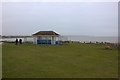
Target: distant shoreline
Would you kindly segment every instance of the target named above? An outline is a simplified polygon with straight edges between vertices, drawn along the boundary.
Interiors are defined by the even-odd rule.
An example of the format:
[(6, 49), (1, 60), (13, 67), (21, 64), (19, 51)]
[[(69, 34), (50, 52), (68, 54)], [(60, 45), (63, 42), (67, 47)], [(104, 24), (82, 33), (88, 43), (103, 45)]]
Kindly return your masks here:
[(31, 36), (4, 36), (0, 37), (0, 39), (3, 38), (22, 38), (29, 37), (33, 37)]

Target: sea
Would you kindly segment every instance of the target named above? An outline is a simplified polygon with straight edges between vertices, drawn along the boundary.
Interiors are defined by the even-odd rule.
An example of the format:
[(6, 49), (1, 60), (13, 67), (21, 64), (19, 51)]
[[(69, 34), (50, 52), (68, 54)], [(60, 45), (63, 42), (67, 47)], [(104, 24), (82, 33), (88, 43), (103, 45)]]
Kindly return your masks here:
[[(61, 36), (57, 39), (63, 41), (73, 41), (86, 42), (94, 42), (92, 43), (97, 42), (107, 42), (114, 43), (118, 43), (118, 37), (103, 37), (89, 36)], [(16, 40), (16, 38), (2, 38), (0, 40), (0, 45), (2, 41), (7, 41), (12, 42)], [(29, 42), (33, 42), (33, 37), (27, 37), (29, 38), (24, 39), (26, 38), (17, 38), (18, 40), (21, 39), (22, 39), (23, 42), (28, 41)]]

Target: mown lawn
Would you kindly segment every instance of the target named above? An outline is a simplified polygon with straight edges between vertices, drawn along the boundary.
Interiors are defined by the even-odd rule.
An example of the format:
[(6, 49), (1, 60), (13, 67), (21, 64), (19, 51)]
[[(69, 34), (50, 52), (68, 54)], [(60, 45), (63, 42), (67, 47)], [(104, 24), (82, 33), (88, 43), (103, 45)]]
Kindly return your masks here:
[(36, 45), (30, 44), (16, 45), (12, 43), (7, 43), (2, 45), (2, 63), (3, 61), (2, 74), (3, 78), (116, 78), (118, 73), (118, 52), (117, 48), (112, 48), (112, 50), (106, 50), (104, 49), (105, 45), (97, 44), (85, 44), (83, 43), (59, 45)]

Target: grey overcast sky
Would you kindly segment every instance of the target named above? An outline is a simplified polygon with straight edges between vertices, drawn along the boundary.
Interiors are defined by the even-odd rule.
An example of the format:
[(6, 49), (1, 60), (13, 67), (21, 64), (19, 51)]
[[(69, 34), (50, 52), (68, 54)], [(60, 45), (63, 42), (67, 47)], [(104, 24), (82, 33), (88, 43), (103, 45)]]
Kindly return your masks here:
[(47, 30), (52, 30), (57, 32), (61, 34), (62, 35), (78, 35), (97, 36), (117, 36), (118, 34), (118, 3), (116, 2), (57, 2), (59, 3), (53, 2), (4, 2), (2, 5), (2, 34), (5, 35), (31, 35), (36, 32), (38, 31)]

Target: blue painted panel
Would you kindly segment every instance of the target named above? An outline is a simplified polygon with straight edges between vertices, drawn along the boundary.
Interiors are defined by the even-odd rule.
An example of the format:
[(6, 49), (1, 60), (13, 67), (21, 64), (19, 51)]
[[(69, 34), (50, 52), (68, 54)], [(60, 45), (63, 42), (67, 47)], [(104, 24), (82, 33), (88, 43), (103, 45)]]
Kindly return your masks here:
[(56, 44), (59, 44), (58, 40), (57, 42), (56, 40)]
[(37, 44), (51, 44), (51, 40), (37, 40)]
[(36, 44), (59, 44), (59, 42), (57, 41), (45, 40), (37, 40), (37, 43), (33, 43)]

